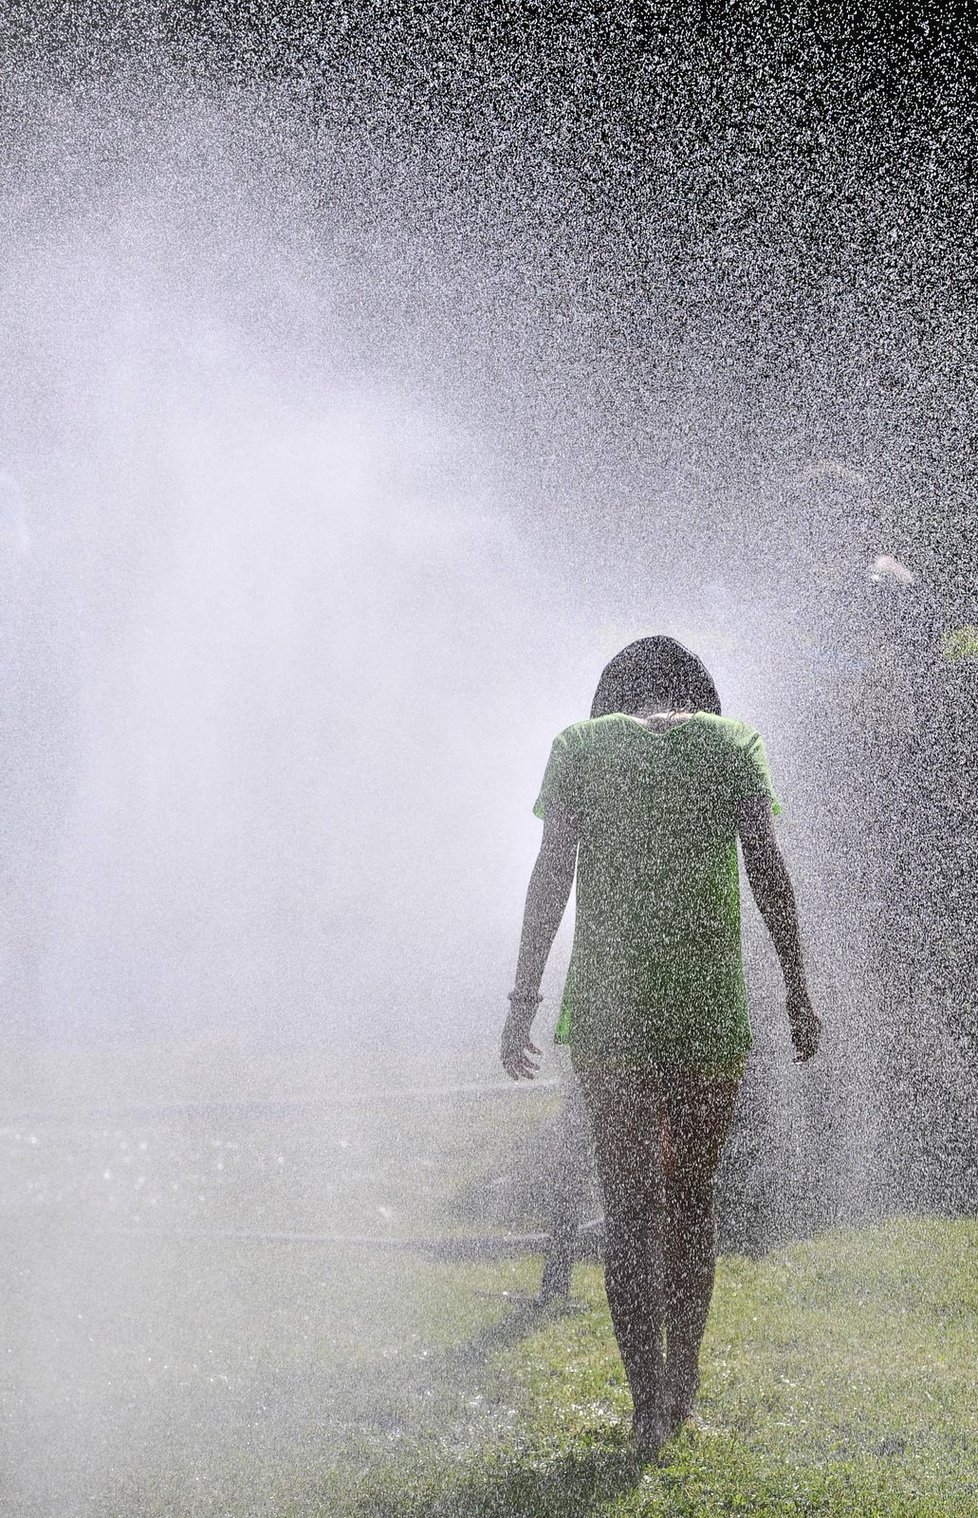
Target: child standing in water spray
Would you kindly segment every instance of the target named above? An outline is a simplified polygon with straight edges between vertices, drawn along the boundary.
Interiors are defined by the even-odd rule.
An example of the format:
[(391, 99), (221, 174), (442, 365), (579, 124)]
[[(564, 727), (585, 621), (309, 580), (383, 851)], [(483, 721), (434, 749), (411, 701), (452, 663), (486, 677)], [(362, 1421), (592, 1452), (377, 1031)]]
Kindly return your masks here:
[(776, 802), (761, 737), (745, 723), (722, 717), (716, 687), (700, 660), (672, 639), (657, 636), (629, 644), (603, 671), (588, 720), (568, 727), (554, 742), (535, 811), (544, 821), (543, 839), (528, 889), (515, 986), (502, 1038), (502, 1063), (513, 1079), (534, 1078), (540, 1051), (529, 1039), (543, 971), (577, 871), (574, 944), (556, 1035), (569, 1049), (588, 1111), (605, 1205), (605, 1280), (612, 1320), (634, 1404), (634, 1431), (641, 1453), (649, 1458), (692, 1417), (700, 1350), (712, 1295), (715, 1266), (714, 1181), (751, 1042), (741, 951), (737, 837), (751, 887), (786, 975), (788, 1018), (798, 1061), (809, 1060), (818, 1047), (820, 1026), (806, 987), (793, 889), (772, 825)]

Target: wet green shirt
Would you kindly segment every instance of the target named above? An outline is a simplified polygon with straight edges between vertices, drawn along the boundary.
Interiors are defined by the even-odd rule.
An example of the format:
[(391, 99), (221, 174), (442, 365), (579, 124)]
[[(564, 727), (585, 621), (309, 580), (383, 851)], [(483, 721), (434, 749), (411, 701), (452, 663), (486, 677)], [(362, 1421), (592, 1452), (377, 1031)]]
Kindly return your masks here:
[(555, 739), (534, 813), (542, 818), (554, 801), (576, 816), (579, 825), (574, 942), (556, 1038), (571, 1045), (575, 1061), (679, 1065), (716, 1070), (736, 1065), (751, 1047), (751, 1034), (741, 950), (737, 825), (741, 802), (753, 796), (769, 797), (778, 811), (761, 736), (742, 721), (699, 713), (665, 731), (654, 732), (635, 718), (618, 714), (573, 724)]

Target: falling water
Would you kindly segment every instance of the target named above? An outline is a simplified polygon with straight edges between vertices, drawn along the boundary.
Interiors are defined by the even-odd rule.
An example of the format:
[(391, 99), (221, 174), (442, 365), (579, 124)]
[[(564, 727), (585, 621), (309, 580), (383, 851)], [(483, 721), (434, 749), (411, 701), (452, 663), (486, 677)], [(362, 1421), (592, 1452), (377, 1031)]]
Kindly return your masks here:
[[(793, 20), (783, 46), (748, 22), (681, 13), (663, 31), (634, 7), (560, 27), (453, 11), (330, 7), (305, 29), (259, 9), (226, 21), (149, 7), (137, 17), (13, 10), (5, 51), (0, 420), (5, 937), (0, 962), (9, 1048), (6, 1111), (100, 1099), (88, 1054), (156, 1048), (166, 1097), (180, 1098), (179, 1050), (212, 1050), (208, 1097), (232, 1097), (247, 1059), (284, 1060), (302, 1050), (332, 1090), (354, 1070), (483, 1056), (498, 1028), (536, 831), (529, 810), (552, 733), (583, 714), (603, 660), (634, 635), (667, 630), (696, 648), (715, 672), (725, 705), (767, 735), (827, 1033), (822, 1071), (806, 1082), (791, 1068), (770, 952), (753, 924), (748, 941), (760, 1047), (727, 1177), (727, 1230), (738, 1248), (891, 1208), (973, 1206), (960, 1165), (933, 1181), (932, 1104), (913, 1104), (927, 1067), (966, 1140), (975, 1116), (960, 935), (968, 855), (962, 791), (944, 813), (918, 805), (920, 767), (961, 780), (960, 753), (927, 727), (928, 689), (956, 733), (973, 690), (936, 658), (942, 630), (978, 620), (968, 562), (973, 512), (965, 427), (975, 347), (966, 252), (975, 209), (962, 149), (968, 100), (941, 50), (908, 53), (906, 91), (893, 97), (871, 32), (818, 36)], [(13, 1420), (52, 1403), (59, 1356), (35, 1329), (65, 1295), (79, 1224), (105, 1215), (51, 1172), (44, 1184), (71, 1198), (70, 1227), (43, 1202), (31, 1213), (16, 1173), (5, 1194), (25, 1296), (7, 1405)], [(122, 1460), (96, 1380), (83, 1400), (97, 1441), (66, 1434), (57, 1457), (80, 1512)], [(107, 1335), (125, 1380), (126, 1312), (187, 1310), (158, 1279), (136, 1288), (121, 1244), (112, 1287), (123, 1307)], [(141, 1139), (111, 1127), (75, 1145), (94, 1177), (139, 1157)], [(906, 1168), (892, 1162), (891, 1085), (924, 1135)], [(902, 878), (931, 948), (906, 969), (899, 942)], [(888, 1064), (895, 1019), (922, 1055)], [(38, 1445), (22, 1445), (10, 1468), (27, 1492)], [(941, 845), (945, 872), (924, 891), (919, 861)], [(65, 1350), (78, 1391), (88, 1339)], [(879, 554), (911, 570), (868, 575)], [(904, 630), (923, 624), (928, 663)], [(38, 1135), (13, 1127), (12, 1156)]]

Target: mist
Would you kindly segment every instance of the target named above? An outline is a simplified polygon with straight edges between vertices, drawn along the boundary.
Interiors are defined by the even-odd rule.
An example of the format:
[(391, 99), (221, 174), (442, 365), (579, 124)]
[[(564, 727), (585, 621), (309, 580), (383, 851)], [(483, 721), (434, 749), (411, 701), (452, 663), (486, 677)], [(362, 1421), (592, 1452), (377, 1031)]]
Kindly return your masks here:
[[(758, 1249), (823, 1226), (916, 1206), (955, 1211), (975, 1204), (959, 1169), (929, 1190), (912, 1152), (892, 1158), (886, 1091), (919, 1101), (923, 1081), (887, 1075), (887, 942), (879, 881), (898, 875), (865, 710), (897, 729), (904, 692), (883, 659), (892, 624), (866, 574), (877, 555), (896, 555), (941, 626), (974, 622), (972, 443), (965, 436), (975, 351), (967, 246), (975, 215), (966, 144), (974, 110), (945, 50), (910, 59), (905, 90), (893, 89), (871, 29), (811, 31), (795, 16), (775, 38), (738, 15), (701, 27), (699, 5), (658, 22), (633, 8), (564, 25), (439, 7), (408, 13), (331, 7), (306, 24), (253, 7), (246, 18), (151, 7), (132, 13), (17, 11), (4, 47), (0, 275), (0, 680), (3, 686), (3, 1200), (11, 1297), (3, 1478), (24, 1512), (274, 1511), (288, 1462), (300, 1464), (312, 1512), (328, 1441), (364, 1424), (375, 1449), (401, 1438), (424, 1399), (470, 1395), (452, 1345), (481, 1329), (483, 1277), (432, 1266), (361, 1246), (460, 1226), (460, 1198), (522, 1161), (551, 1117), (546, 1089), (497, 1117), (436, 1094), (409, 1117), (387, 1088), (493, 1081), (528, 872), (540, 837), (531, 811), (554, 733), (586, 715), (602, 664), (633, 637), (668, 632), (697, 651), (714, 674), (725, 708), (765, 733), (826, 1032), (823, 1065), (808, 1087), (791, 1065), (772, 951), (749, 908), (745, 928), (758, 1048), (746, 1104), (771, 1158), (763, 1239), (751, 1235), (757, 1192), (730, 1193), (729, 1247)], [(926, 1007), (958, 990), (922, 974), (906, 1000), (939, 1074), (930, 1097), (975, 1119), (965, 1056)], [(468, 1398), (445, 1413), (458, 1449), (505, 1416)], [(568, 950), (566, 925), (544, 983), (547, 1042)], [(952, 874), (956, 890), (970, 866), (962, 824)], [(515, 1293), (534, 1285), (525, 1260), (504, 1278)], [(564, 1073), (548, 1043), (544, 1077)], [(270, 1264), (269, 1238), (293, 1240)]]
[[(513, 417), (514, 398), (530, 391), (547, 315), (521, 301), (522, 343), (504, 313), (488, 368), (486, 311), (454, 317), (452, 373), (429, 370), (446, 294), (439, 265), (423, 280), (416, 245), (337, 255), (351, 207), (329, 204), (330, 179), (317, 181), (314, 224), (308, 168), (269, 185), (267, 101), (223, 112), (214, 101), (152, 100), (136, 79), (105, 84), (83, 109), (52, 87), (32, 94), (31, 198), (18, 181), (6, 254), (6, 383), (3, 395), (12, 661), (28, 672), (10, 745), (20, 747), (22, 801), (43, 818), (27, 869), (34, 917), (7, 972), (23, 1035), (108, 1040), (216, 1033), (272, 1041), (480, 1035), (510, 973), (521, 891), (535, 836), (529, 813), (552, 733), (586, 710), (598, 669), (622, 642), (652, 626), (683, 635), (716, 663), (731, 708), (760, 717), (779, 704), (763, 636), (799, 563), (787, 541), (744, 583), (747, 535), (735, 546), (690, 442), (674, 438), (672, 466), (652, 475), (616, 439), (620, 520), (608, 481), (575, 466), (598, 431), (592, 375), (540, 436), (538, 416)], [(412, 270), (405, 286), (390, 272), (395, 255)]]

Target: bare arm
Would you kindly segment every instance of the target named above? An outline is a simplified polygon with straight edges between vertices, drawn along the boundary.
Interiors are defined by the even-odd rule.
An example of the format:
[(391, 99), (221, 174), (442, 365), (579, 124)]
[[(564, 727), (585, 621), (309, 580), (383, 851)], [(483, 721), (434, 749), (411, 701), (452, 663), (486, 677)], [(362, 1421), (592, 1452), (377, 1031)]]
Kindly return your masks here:
[(530, 1057), (541, 1052), (528, 1040), (544, 968), (567, 904), (574, 875), (578, 840), (577, 820), (561, 806), (551, 805), (547, 812), (540, 849), (531, 874), (527, 892), (513, 998), (502, 1036), (501, 1055), (504, 1067), (513, 1078), (532, 1078), (538, 1067)]
[(812, 1006), (807, 987), (794, 891), (784, 858), (775, 835), (770, 801), (765, 797), (755, 797), (743, 804), (739, 820), (739, 832), (745, 868), (752, 892), (774, 943), (785, 978), (788, 1015), (798, 1060), (807, 1060), (817, 1051), (820, 1033), (820, 1021)]

